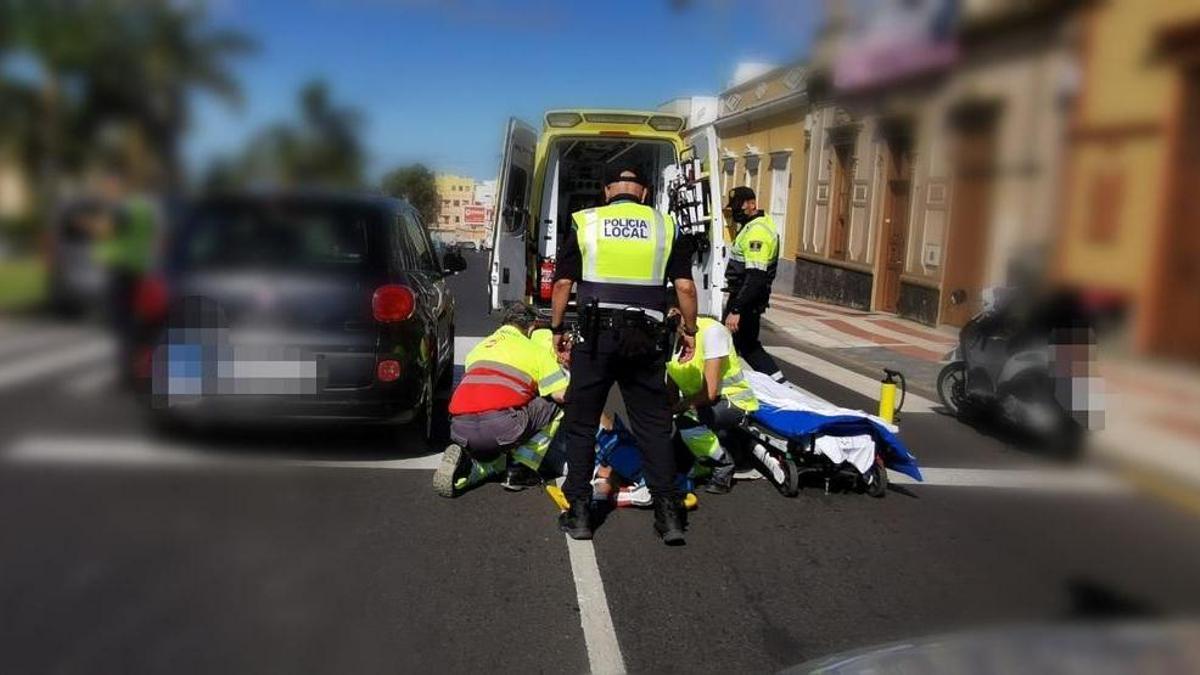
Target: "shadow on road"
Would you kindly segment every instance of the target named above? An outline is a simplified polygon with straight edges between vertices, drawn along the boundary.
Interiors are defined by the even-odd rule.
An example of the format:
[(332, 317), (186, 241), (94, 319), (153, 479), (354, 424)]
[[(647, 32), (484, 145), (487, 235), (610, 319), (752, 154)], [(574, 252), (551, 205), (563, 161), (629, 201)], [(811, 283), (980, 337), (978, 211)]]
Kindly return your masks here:
[(299, 460), (362, 461), (400, 459), (425, 456), (443, 450), (441, 445), (431, 445), (423, 438), (421, 430), (411, 425), (400, 427), (388, 425), (309, 423), (270, 424), (263, 423), (250, 425), (215, 425), (200, 427), (153, 428), (150, 432), (155, 438), (174, 444), (184, 444), (193, 450), (221, 456), (262, 459)]

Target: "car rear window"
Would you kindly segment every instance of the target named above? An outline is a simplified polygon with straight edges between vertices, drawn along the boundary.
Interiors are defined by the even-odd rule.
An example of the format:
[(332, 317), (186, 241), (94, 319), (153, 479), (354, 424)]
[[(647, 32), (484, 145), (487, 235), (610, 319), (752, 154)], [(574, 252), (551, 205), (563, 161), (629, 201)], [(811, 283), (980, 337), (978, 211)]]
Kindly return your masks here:
[(193, 210), (176, 250), (176, 258), (180, 266), (191, 269), (290, 269), (321, 270), (358, 269), (368, 264), (371, 222), (379, 218), (375, 210), (357, 206), (313, 204), (252, 204), (204, 205)]

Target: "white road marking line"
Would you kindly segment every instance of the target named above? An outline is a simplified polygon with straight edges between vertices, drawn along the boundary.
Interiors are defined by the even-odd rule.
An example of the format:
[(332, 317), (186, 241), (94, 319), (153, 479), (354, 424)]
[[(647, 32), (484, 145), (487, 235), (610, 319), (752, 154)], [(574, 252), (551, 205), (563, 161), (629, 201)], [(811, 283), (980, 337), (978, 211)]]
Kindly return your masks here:
[(440, 464), (441, 453), (409, 458), (382, 460), (323, 460), (283, 459), (269, 456), (229, 455), (206, 451), (203, 447), (179, 443), (154, 442), (140, 437), (98, 439), (86, 437), (58, 436), (31, 436), (15, 440), (0, 456), (5, 461), (30, 464), (102, 465), (135, 467), (203, 466), (250, 466), (336, 468), (360, 468), (394, 470), (434, 470)]
[(455, 336), (455, 365), (464, 365), (467, 353), (477, 344), (482, 341), (483, 337), (473, 337)]
[(895, 484), (951, 487), (972, 487), (1002, 489), (1023, 489), (1065, 493), (1123, 494), (1131, 492), (1132, 486), (1112, 474), (1096, 469), (1077, 468), (1073, 469), (1048, 468), (1032, 469), (982, 469), (921, 467), (924, 482), (919, 482), (905, 475), (892, 470), (888, 472), (889, 481)]
[[(567, 546), (580, 614), (581, 625), (584, 635), (591, 674), (611, 675), (624, 674), (626, 670), (597, 562), (593, 542), (589, 540), (578, 541), (563, 533)], [(565, 479), (561, 477), (556, 480), (560, 488)]]
[(85, 373), (66, 382), (64, 388), (70, 394), (76, 396), (84, 396), (93, 395), (109, 387), (117, 380), (117, 369), (111, 365), (104, 365)]
[(94, 339), (80, 345), (38, 355), (0, 368), (0, 390), (15, 387), (40, 378), (106, 358), (111, 358), (113, 351), (113, 342), (108, 339)]
[[(4, 461), (26, 464), (99, 465), (132, 467), (215, 466), (219, 465), (404, 470), (435, 470), (440, 463), (441, 452), (416, 457), (381, 460), (329, 460), (285, 459), (269, 456), (212, 452), (195, 445), (154, 441), (140, 437), (120, 437), (100, 439), (83, 436), (27, 436), (14, 441), (0, 455)], [(903, 485), (1037, 490), (1064, 493), (1122, 494), (1132, 490), (1129, 484), (1115, 476), (1097, 469), (981, 469), (922, 467), (925, 482), (921, 483), (895, 471), (889, 471), (889, 481)], [(591, 542), (577, 542), (567, 537), (569, 546), (586, 545), (588, 551), (570, 550), (585, 630), (595, 631), (596, 650), (610, 652), (616, 643), (607, 604), (597, 605), (595, 600), (604, 596)]]
[(59, 328), (40, 328), (32, 331), (22, 331), (0, 341), (0, 356), (17, 353), (39, 347), (44, 348), (53, 347), (86, 337), (86, 333), (79, 331), (70, 331)]
[[(879, 381), (842, 367), (791, 347), (767, 346), (767, 351), (778, 358), (822, 378), (874, 400), (878, 399), (880, 388)], [(931, 413), (939, 404), (909, 391), (904, 404), (904, 413)]]

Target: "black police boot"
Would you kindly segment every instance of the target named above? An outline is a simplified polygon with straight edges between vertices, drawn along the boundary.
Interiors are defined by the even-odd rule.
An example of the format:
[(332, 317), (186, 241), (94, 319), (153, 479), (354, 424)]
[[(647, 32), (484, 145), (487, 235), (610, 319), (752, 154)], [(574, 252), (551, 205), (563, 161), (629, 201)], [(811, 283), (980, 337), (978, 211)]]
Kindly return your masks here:
[(558, 521), (560, 530), (568, 534), (572, 539), (581, 540), (592, 540), (590, 501), (586, 499), (573, 501), (568, 509), (560, 514)]
[(686, 525), (686, 510), (682, 503), (677, 500), (662, 498), (655, 498), (654, 503), (654, 528), (664, 543), (671, 546), (685, 545), (684, 532)]
[(541, 484), (541, 480), (537, 473), (526, 466), (518, 462), (513, 462), (508, 465), (505, 481), (501, 485), (506, 490), (515, 492), (524, 490), (530, 487), (535, 487)]

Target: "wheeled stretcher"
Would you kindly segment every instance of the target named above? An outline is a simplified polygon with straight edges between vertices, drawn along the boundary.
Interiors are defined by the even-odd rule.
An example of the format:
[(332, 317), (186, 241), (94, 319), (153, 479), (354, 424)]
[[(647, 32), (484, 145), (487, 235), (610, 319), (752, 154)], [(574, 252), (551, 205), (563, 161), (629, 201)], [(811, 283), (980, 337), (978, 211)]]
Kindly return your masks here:
[(836, 480), (851, 480), (856, 487), (875, 497), (886, 496), (888, 468), (921, 481), (922, 476), (916, 459), (897, 435), (898, 428), (879, 418), (858, 411), (840, 408), (753, 371), (748, 371), (747, 375), (761, 407), (748, 417), (742, 429), (750, 438), (756, 459), (769, 470), (766, 475), (784, 495), (795, 496), (804, 478), (815, 474), (823, 479), (826, 491)]

